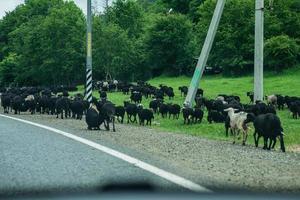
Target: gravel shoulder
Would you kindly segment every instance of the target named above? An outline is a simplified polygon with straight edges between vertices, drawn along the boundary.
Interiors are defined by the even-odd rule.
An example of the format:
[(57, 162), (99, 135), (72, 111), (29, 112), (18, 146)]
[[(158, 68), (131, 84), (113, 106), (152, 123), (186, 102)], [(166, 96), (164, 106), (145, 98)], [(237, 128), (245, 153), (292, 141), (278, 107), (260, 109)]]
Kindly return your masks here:
[(274, 151), (267, 151), (251, 146), (244, 146), (225, 141), (216, 141), (189, 135), (158, 131), (147, 127), (138, 127), (124, 124), (116, 124), (117, 132), (97, 131), (88, 131), (84, 119), (80, 121), (71, 119), (56, 119), (56, 116), (23, 114), (21, 115), (10, 115), (12, 116), (32, 121), (62, 130), (88, 139), (115, 149), (171, 172), (184, 177), (211, 189), (215, 191), (227, 192), (230, 190), (239, 190), (253, 192), (277, 192), (281, 193), (300, 192), (300, 154), (291, 152), (283, 153), (278, 150)]

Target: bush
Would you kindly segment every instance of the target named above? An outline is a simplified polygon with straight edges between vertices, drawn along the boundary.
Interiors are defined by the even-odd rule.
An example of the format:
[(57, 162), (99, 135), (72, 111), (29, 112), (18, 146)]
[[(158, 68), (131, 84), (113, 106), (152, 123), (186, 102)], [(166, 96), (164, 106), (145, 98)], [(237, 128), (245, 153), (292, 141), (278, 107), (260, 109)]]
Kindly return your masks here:
[(298, 61), (297, 58), (299, 50), (299, 46), (297, 44), (296, 40), (285, 35), (280, 35), (282, 36), (276, 36), (269, 39), (265, 42), (265, 65), (267, 69), (272, 70), (276, 70), (274, 71), (279, 72), (284, 69), (292, 67), (296, 65)]

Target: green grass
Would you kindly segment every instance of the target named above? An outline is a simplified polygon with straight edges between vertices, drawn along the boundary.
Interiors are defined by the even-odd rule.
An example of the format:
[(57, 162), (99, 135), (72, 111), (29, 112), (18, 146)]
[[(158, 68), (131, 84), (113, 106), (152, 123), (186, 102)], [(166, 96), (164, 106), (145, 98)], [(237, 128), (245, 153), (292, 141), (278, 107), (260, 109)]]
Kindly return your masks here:
[[(246, 91), (252, 91), (253, 85), (253, 77), (249, 76), (236, 78), (227, 78), (217, 75), (219, 76), (211, 76), (205, 77), (201, 80), (200, 87), (204, 89), (204, 96), (210, 98), (214, 98), (219, 94), (231, 94), (240, 96), (243, 103), (248, 103), (249, 99), (246, 95)], [(160, 130), (168, 131), (185, 134), (189, 134), (217, 140), (230, 140), (232, 139), (225, 136), (223, 124), (209, 124), (206, 119), (206, 112), (202, 124), (188, 125), (183, 125), (183, 119), (181, 115), (179, 120), (168, 119), (164, 119), (157, 115), (155, 117), (155, 124), (151, 127)], [(279, 94), (296, 96), (300, 96), (300, 68), (296, 68), (279, 74), (275, 74), (269, 73), (265, 75), (264, 84), (265, 94)], [(293, 148), (300, 144), (300, 119), (296, 120), (291, 117), (289, 112), (286, 108), (284, 111), (279, 111), (278, 114), (280, 116), (285, 132), (285, 142), (289, 149)], [(147, 81), (152, 85), (157, 86), (160, 84), (164, 84), (174, 88), (175, 96), (174, 100), (169, 101), (166, 97), (166, 102), (178, 103), (180, 106), (184, 101), (184, 97), (180, 97), (180, 93), (177, 87), (185, 85), (188, 86), (192, 77), (178, 77), (174, 78), (166, 77), (160, 77)], [(129, 100), (129, 96), (126, 96), (120, 93), (108, 93), (108, 99), (118, 105), (123, 105), (123, 100)], [(151, 99), (147, 99), (143, 98), (142, 104), (147, 108)], [(253, 144), (253, 138), (251, 133), (248, 140), (248, 143)], [(100, 97), (97, 91), (92, 94), (96, 97)], [(83, 86), (79, 86), (79, 90), (83, 91)]]

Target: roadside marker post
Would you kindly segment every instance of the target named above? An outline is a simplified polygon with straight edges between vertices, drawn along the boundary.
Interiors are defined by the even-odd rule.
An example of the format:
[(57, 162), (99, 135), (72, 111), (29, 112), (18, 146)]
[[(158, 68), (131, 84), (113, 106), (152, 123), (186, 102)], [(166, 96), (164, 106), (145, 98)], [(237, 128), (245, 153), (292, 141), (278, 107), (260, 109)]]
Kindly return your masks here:
[(92, 13), (91, 4), (91, 0), (87, 0), (87, 42), (87, 48), (86, 67), (86, 84), (85, 97), (91, 104), (92, 98)]

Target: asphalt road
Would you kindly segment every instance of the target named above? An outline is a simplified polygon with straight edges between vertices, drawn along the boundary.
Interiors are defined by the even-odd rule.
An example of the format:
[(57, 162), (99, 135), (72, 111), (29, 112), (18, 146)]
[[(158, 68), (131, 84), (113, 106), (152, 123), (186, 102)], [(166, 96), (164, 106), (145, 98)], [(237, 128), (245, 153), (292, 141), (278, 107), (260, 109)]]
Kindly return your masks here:
[(81, 143), (70, 139), (56, 133), (37, 127), (27, 124), (2, 117), (0, 117), (0, 193), (15, 193), (32, 190), (46, 190), (53, 189), (58, 190), (68, 188), (73, 190), (89, 188), (102, 187), (108, 184), (119, 183), (134, 183), (141, 182), (154, 184), (154, 187), (159, 190), (185, 190), (172, 183), (124, 161)]
[[(11, 114), (7, 115), (0, 114), (0, 193), (5, 190), (40, 189), (54, 188), (54, 191), (62, 190), (66, 187), (70, 187), (74, 190), (78, 190), (93, 187), (102, 187), (109, 183), (147, 182), (153, 185), (159, 191), (186, 191), (185, 187), (177, 182), (183, 183), (189, 181), (203, 188), (204, 187), (216, 193), (223, 192), (241, 192), (277, 194), (294, 193), (298, 194), (300, 190), (300, 154), (293, 152), (282, 153), (278, 148), (271, 151), (264, 151), (261, 146), (257, 148), (249, 144), (245, 146), (238, 144), (233, 145), (231, 141), (217, 141), (189, 135), (160, 131), (156, 129), (125, 124), (116, 124), (116, 132), (102, 130), (98, 131), (87, 131), (85, 120), (63, 119), (56, 119), (56, 116), (24, 113), (20, 115)], [(137, 165), (136, 161), (129, 163), (131, 159), (124, 161), (119, 156), (104, 153), (103, 149), (91, 148), (88, 143), (83, 144), (58, 132), (60, 131), (70, 133), (74, 136), (117, 151), (149, 164), (172, 174), (167, 174), (172, 180), (167, 182), (160, 173), (150, 172), (151, 168)], [(18, 120), (27, 120), (36, 124), (34, 126), (7, 118), (12, 117)], [(41, 126), (47, 126), (56, 129), (51, 131), (36, 127), (37, 124)], [(183, 182), (181, 178), (186, 178)]]

